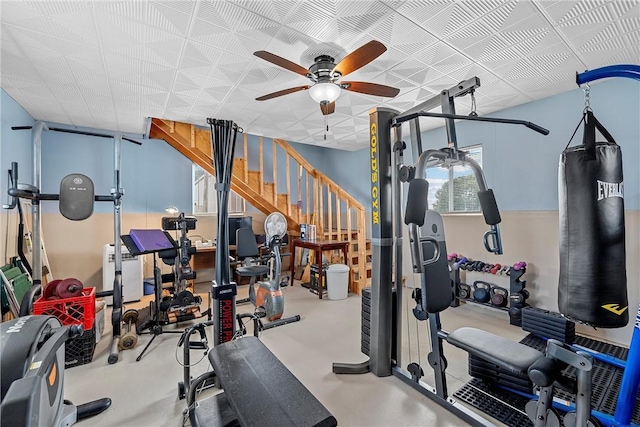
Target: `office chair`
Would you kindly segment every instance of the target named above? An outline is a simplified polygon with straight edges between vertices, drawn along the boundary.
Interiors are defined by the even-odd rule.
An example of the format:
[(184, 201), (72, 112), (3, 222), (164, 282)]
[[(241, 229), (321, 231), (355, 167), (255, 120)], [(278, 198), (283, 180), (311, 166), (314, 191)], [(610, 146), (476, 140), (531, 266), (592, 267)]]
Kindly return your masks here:
[(242, 261), (244, 265), (236, 268), (236, 272), (242, 277), (250, 277), (250, 285), (252, 288), (256, 280), (257, 279), (269, 273), (269, 266), (261, 263), (256, 265), (251, 265), (253, 261), (261, 262), (261, 256), (260, 249), (257, 243), (255, 234), (251, 228), (239, 228), (236, 232), (236, 255), (240, 261)]

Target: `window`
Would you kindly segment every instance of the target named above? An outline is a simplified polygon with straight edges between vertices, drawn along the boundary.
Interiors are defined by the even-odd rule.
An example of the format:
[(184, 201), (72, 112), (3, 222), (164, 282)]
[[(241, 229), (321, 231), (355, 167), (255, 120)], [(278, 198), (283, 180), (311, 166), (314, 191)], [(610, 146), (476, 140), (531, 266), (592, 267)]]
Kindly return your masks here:
[[(200, 167), (194, 164), (193, 167), (193, 214), (217, 213), (217, 196), (215, 187), (216, 181), (215, 177), (211, 175)], [(241, 213), (245, 211), (245, 200), (231, 190), (229, 197), (229, 201), (228, 205), (229, 213)]]
[[(480, 204), (477, 196), (478, 188), (474, 173), (469, 166), (458, 166), (449, 167), (432, 167), (427, 169), (427, 178), (429, 182), (429, 188), (428, 207), (441, 213), (455, 213), (480, 212)], [(482, 145), (476, 145), (461, 149), (468, 152), (468, 156), (473, 159), (482, 167)]]

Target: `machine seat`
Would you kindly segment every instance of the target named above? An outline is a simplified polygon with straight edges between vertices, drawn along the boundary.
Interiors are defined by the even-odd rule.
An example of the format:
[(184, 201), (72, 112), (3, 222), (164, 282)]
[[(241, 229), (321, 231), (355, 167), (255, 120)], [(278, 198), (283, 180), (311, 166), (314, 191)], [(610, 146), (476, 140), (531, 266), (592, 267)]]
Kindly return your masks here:
[(479, 357), (511, 371), (515, 373), (526, 374), (528, 369), (536, 360), (545, 355), (539, 351), (527, 346), (476, 328), (464, 327), (451, 332), (446, 338), (449, 343)]
[(269, 267), (266, 265), (252, 265), (250, 266), (236, 267), (236, 271), (240, 276), (251, 277), (257, 277), (265, 275), (269, 273)]

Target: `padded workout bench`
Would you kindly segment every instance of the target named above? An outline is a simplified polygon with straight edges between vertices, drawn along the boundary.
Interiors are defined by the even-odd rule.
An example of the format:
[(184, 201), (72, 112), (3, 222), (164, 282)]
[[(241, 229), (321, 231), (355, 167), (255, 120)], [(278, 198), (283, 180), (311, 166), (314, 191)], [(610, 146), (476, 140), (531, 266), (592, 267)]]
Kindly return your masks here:
[(526, 374), (528, 369), (535, 361), (544, 356), (542, 352), (527, 346), (476, 328), (464, 327), (447, 334), (446, 341), (453, 345), (479, 357), (511, 371), (515, 373)]
[(254, 337), (244, 337), (215, 346), (209, 353), (209, 359), (224, 392), (199, 402), (196, 415), (201, 425), (229, 425), (229, 410), (224, 408), (229, 404), (241, 426), (309, 426), (328, 427), (337, 425), (337, 421), (331, 414), (287, 368), (275, 356), (260, 340)]

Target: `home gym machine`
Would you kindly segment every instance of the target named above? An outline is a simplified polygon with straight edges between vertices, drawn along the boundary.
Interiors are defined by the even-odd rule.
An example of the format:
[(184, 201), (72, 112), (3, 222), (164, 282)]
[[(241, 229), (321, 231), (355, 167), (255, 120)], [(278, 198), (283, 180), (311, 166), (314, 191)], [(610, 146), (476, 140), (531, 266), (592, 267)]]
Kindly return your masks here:
[[(129, 235), (121, 236), (124, 244), (132, 255), (153, 254), (153, 270), (154, 300), (150, 302), (148, 306), (140, 310), (128, 310), (125, 314), (125, 318), (133, 317), (138, 334), (149, 334), (153, 336), (135, 360), (141, 360), (157, 336), (164, 333), (183, 334), (180, 330), (164, 330), (165, 325), (197, 319), (203, 316), (199, 310), (203, 299), (187, 289), (187, 280), (194, 280), (197, 274), (191, 269), (190, 260), (195, 250), (187, 236), (187, 231), (195, 229), (196, 217), (187, 217), (182, 213), (177, 217), (162, 217), (162, 230), (156, 229), (131, 229)], [(172, 266), (172, 272), (168, 274), (162, 274), (158, 264), (158, 257), (166, 264)], [(172, 229), (181, 232), (177, 243), (169, 233)], [(163, 283), (172, 283), (170, 287), (164, 287)], [(148, 327), (148, 331), (140, 332)], [(210, 319), (210, 309), (207, 313)], [(127, 316), (132, 311), (136, 313)], [(170, 295), (165, 295), (166, 290)]]
[[(449, 277), (445, 246), (440, 244), (445, 232), (435, 224), (428, 224), (429, 228), (423, 237), (419, 234), (420, 225), (425, 224), (428, 184), (426, 180), (426, 167), (434, 165), (467, 165), (472, 169), (479, 187), (478, 194), (485, 221), (491, 228), (484, 234), (484, 246), (490, 253), (501, 254), (502, 248), (499, 224), (501, 220), (492, 190), (488, 188), (482, 171), (478, 164), (463, 151), (458, 150), (454, 120), (464, 120), (523, 125), (546, 136), (549, 131), (528, 121), (476, 116), (475, 112), (468, 116), (455, 113), (455, 98), (473, 94), (480, 85), (480, 79), (474, 77), (446, 90), (404, 113), (384, 108), (373, 109), (370, 113), (370, 164), (371, 170), (373, 267), (370, 308), (370, 343), (369, 360), (359, 364), (333, 363), (333, 373), (350, 374), (371, 372), (378, 376), (396, 376), (468, 423), (475, 425), (486, 425), (487, 421), (448, 396), (442, 342), (444, 334), (440, 327), (439, 312), (449, 306), (455, 293)], [(396, 278), (402, 277), (402, 196), (401, 182), (410, 182), (407, 200), (417, 203), (416, 207), (408, 207), (405, 223), (409, 225), (409, 238), (414, 273), (422, 273), (420, 303), (413, 312), (428, 320), (432, 347), (428, 360), (434, 370), (436, 385), (435, 390), (420, 380), (422, 370), (420, 366), (414, 366), (410, 373), (399, 366), (401, 359), (403, 290), (401, 286), (392, 286), (392, 267)], [(423, 150), (418, 118), (422, 116), (444, 118), (449, 146), (439, 150)], [(418, 160), (415, 166), (403, 165), (403, 155), (406, 145), (402, 140), (400, 124), (410, 122), (412, 159)], [(430, 281), (445, 283), (438, 289), (427, 286)], [(510, 341), (502, 339), (494, 349), (500, 349)], [(439, 106), (443, 109), (441, 114), (427, 112)], [(392, 129), (396, 140), (391, 141)], [(428, 282), (426, 270), (430, 272)]]
[[(42, 293), (42, 255), (40, 201), (59, 200), (59, 209), (62, 215), (71, 220), (77, 221), (86, 219), (93, 214), (93, 202), (113, 202), (114, 222), (114, 260), (115, 274), (113, 290), (96, 293), (96, 296), (113, 296), (113, 307), (111, 319), (113, 332), (108, 363), (113, 364), (117, 362), (119, 357), (118, 345), (121, 333), (122, 315), (122, 257), (120, 241), (121, 217), (121, 200), (125, 192), (121, 187), (121, 140), (125, 140), (141, 146), (140, 142), (124, 137), (119, 133), (112, 135), (61, 128), (49, 127), (40, 120), (32, 126), (11, 127), (13, 131), (32, 129), (33, 162), (33, 184), (18, 184), (18, 165), (14, 162), (12, 166), (13, 185), (8, 192), (11, 197), (29, 199), (32, 205), (33, 249), (32, 259), (33, 285), (25, 295), (21, 304), (20, 316), (28, 315), (32, 302), (38, 294)], [(93, 183), (89, 177), (81, 174), (70, 174), (63, 178), (60, 188), (60, 194), (41, 194), (41, 144), (43, 131), (51, 131), (114, 139), (114, 186), (108, 195), (94, 195)]]
[(172, 266), (172, 274), (162, 275), (162, 283), (174, 283), (170, 290), (171, 296), (163, 298), (159, 308), (165, 313), (167, 324), (185, 320), (192, 320), (203, 316), (199, 310), (203, 299), (188, 289), (187, 282), (196, 279), (196, 272), (191, 269), (190, 260), (196, 250), (187, 235), (189, 230), (195, 230), (197, 219), (193, 217), (187, 217), (183, 212), (176, 217), (162, 217), (162, 229), (166, 231), (175, 230), (179, 232), (178, 249), (158, 253), (165, 264)]
[(76, 406), (63, 398), (65, 355), (64, 345), (66, 341), (80, 336), (83, 332), (81, 325), (62, 326), (59, 320), (52, 316), (27, 316), (3, 322), (0, 326), (1, 372), (2, 377), (1, 384), (0, 424), (4, 426), (21, 427), (37, 427), (41, 426), (68, 427), (79, 421), (101, 413), (110, 407), (112, 399), (104, 398)]

